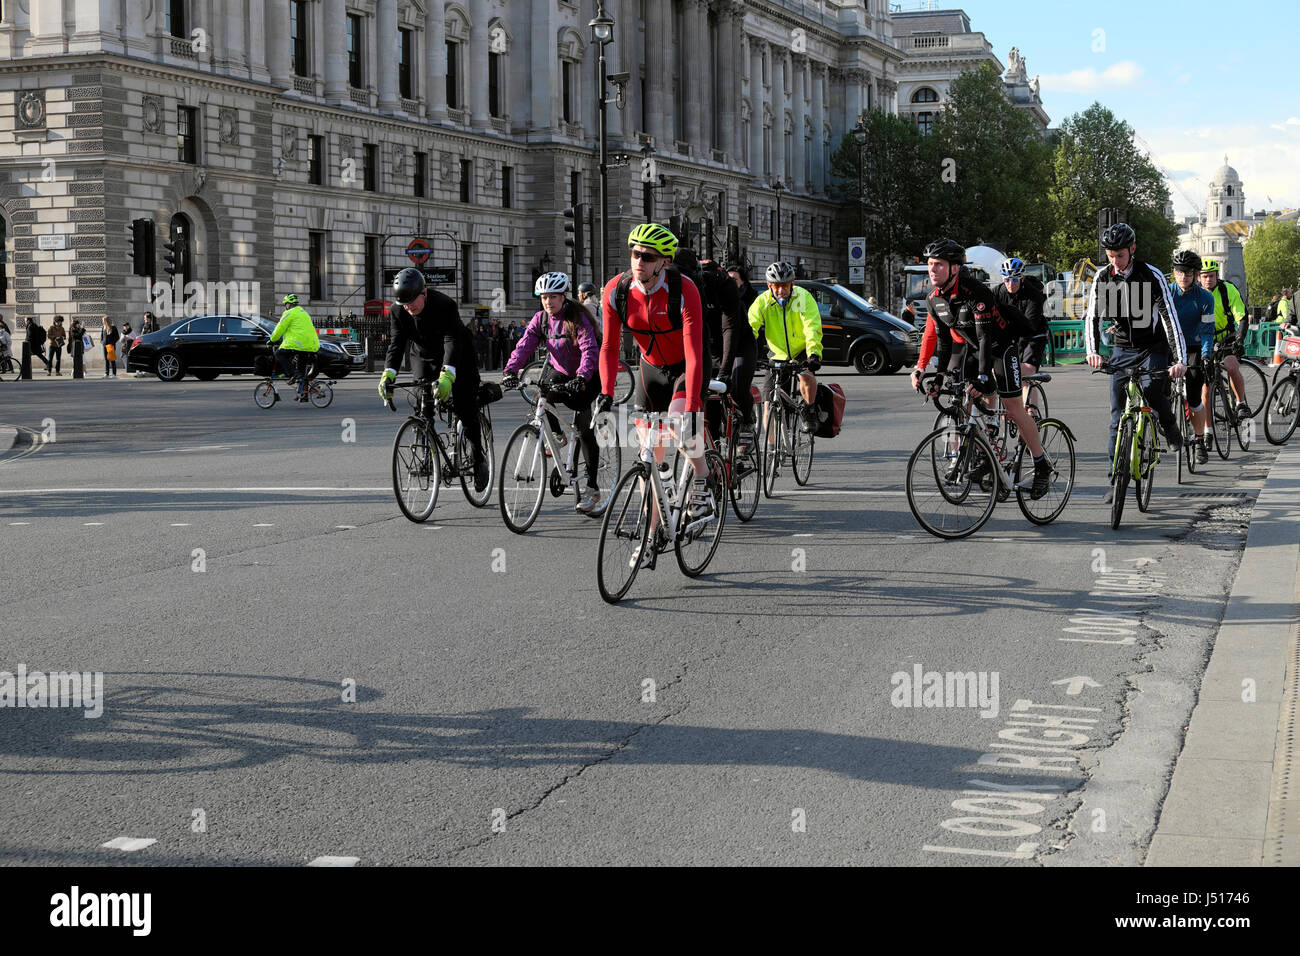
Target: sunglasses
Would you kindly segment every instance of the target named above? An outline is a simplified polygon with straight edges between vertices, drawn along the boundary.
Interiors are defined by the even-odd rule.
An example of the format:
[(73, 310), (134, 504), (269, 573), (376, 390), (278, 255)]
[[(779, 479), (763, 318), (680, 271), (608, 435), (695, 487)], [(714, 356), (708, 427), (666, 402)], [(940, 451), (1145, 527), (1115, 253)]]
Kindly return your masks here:
[(632, 259), (638, 259), (647, 263), (652, 264), (666, 258), (656, 253), (632, 250), (631, 255)]

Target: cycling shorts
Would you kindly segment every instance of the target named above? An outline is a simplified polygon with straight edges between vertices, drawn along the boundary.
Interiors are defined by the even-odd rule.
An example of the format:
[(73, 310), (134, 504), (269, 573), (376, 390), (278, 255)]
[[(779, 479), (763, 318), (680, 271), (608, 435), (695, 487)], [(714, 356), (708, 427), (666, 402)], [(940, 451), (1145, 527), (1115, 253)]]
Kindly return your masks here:
[[(668, 412), (674, 397), (678, 392), (684, 394), (686, 386), (686, 365), (685, 361), (664, 367), (656, 366), (643, 358), (634, 375), (634, 389), (631, 398), (631, 408), (646, 412)], [(707, 396), (709, 379), (707, 375), (701, 377), (701, 400)]]
[(1045, 338), (1028, 338), (1020, 340), (1020, 363), (1031, 365), (1036, 369), (1041, 369), (1046, 351), (1047, 342)]

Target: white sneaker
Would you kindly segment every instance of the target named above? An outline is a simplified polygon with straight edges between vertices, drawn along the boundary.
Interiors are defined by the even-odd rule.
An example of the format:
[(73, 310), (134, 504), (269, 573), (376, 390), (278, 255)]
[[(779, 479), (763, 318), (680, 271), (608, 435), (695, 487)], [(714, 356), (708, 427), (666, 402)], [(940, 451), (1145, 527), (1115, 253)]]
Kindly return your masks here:
[(629, 561), (629, 568), (638, 567), (644, 569), (651, 567), (654, 562), (657, 547), (665, 542), (665, 535), (661, 526), (651, 533), (644, 547), (638, 546)]
[(599, 490), (595, 489), (588, 489), (585, 494), (581, 497), (575, 506), (575, 511), (579, 513), (589, 515), (598, 510), (602, 503), (602, 496)]
[(715, 514), (714, 502), (712, 492), (705, 480), (697, 478), (692, 481), (688, 512), (692, 521), (711, 517)]

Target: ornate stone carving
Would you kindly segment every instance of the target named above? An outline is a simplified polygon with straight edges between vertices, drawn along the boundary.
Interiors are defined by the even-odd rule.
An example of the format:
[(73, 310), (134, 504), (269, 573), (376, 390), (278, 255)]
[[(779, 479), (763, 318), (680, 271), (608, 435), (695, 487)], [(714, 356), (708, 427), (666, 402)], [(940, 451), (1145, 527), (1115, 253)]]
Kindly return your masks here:
[(46, 128), (47, 119), (44, 90), (30, 90), (22, 92), (15, 97), (15, 124), (18, 130), (37, 130)]
[(282, 129), (281, 136), (281, 154), (286, 161), (296, 159), (298, 144), (298, 131), (296, 127), (288, 126)]
[(223, 107), (219, 111), (219, 140), (222, 145), (232, 145), (236, 143), (238, 138), (238, 115), (236, 109)]
[(142, 116), (144, 132), (160, 135), (163, 131), (163, 118), (164, 106), (162, 97), (153, 95), (143, 95), (142, 100)]
[(338, 141), (339, 145), (340, 156), (345, 158), (351, 156), (353, 151), (353, 137), (348, 134), (341, 134)]
[(394, 147), (392, 159), (392, 172), (394, 176), (401, 176), (404, 172), (406, 156), (406, 148), (400, 144)]

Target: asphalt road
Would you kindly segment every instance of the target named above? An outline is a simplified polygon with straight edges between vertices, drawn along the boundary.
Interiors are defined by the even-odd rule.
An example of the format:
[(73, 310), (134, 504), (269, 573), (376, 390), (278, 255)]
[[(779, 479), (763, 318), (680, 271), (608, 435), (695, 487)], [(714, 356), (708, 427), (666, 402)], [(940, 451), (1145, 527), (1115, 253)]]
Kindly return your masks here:
[[(3, 546), (0, 670), (103, 672), (103, 716), (70, 709), (0, 707), (0, 860), (9, 863), (301, 865), (321, 857), (356, 857), (362, 865), (564, 863), (1043, 865), (1142, 862), (1243, 543), (1252, 502), (1275, 452), (1263, 443), (1176, 486), (1167, 460), (1149, 515), (1128, 507), (1120, 531), (1110, 531), (1105, 505), (1105, 382), (1073, 367), (1048, 386), (1052, 412), (1076, 432), (1079, 472), (1073, 499), (1055, 525), (1032, 527), (1008, 501), (973, 539), (944, 543), (917, 527), (903, 495), (904, 463), (935, 415), (911, 393), (904, 374), (872, 379), (834, 371), (850, 402), (841, 437), (818, 442), (811, 485), (797, 490), (787, 475), (748, 526), (731, 519), (708, 573), (690, 581), (669, 560), (639, 577), (623, 606), (605, 606), (594, 583), (597, 525), (553, 498), (523, 538), (446, 488), (428, 525), (406, 522), (388, 490), (390, 443), (401, 418), (381, 406), (371, 376), (341, 381), (331, 408), (253, 406), (251, 381), (38, 381), (0, 386), (0, 423), (20, 428), (19, 445), (0, 456), (0, 540)], [(978, 705), (899, 690), (918, 664), (923, 672), (974, 672), (987, 697)], [(527, 410), (510, 395), (493, 407), (498, 453)], [(137, 851), (102, 847), (117, 837), (157, 841)]]

